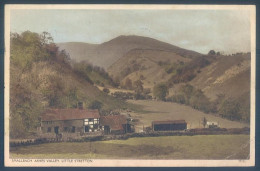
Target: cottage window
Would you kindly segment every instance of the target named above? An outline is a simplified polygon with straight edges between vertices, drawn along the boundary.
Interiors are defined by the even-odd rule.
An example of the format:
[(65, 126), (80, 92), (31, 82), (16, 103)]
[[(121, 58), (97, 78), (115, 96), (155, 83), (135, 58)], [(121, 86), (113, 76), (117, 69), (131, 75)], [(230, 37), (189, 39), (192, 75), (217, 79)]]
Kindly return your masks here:
[(75, 126), (72, 126), (72, 128), (71, 132), (74, 133), (75, 133)]
[(48, 127), (47, 132), (51, 132), (51, 127)]
[(94, 120), (94, 118), (89, 118), (89, 122), (93, 122)]
[(52, 121), (48, 121), (45, 123), (49, 124), (52, 124)]

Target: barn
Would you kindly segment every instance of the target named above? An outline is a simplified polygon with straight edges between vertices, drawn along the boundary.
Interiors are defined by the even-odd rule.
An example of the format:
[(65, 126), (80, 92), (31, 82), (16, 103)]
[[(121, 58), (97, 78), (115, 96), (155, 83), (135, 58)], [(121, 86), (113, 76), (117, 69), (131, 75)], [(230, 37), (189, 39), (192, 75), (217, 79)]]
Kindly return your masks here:
[(168, 120), (166, 121), (153, 121), (152, 124), (152, 130), (155, 131), (170, 131), (179, 130), (183, 130), (187, 129), (187, 124), (185, 120)]
[(104, 131), (105, 134), (125, 134), (123, 133), (131, 132), (133, 128), (132, 127), (128, 122), (126, 116), (122, 115), (109, 115), (105, 116), (102, 116), (100, 119), (100, 125)]
[(99, 111), (97, 110), (89, 110), (78, 108), (74, 109), (50, 109), (45, 111), (41, 116), (41, 125), (40, 129), (41, 133), (51, 133), (55, 134), (66, 133), (84, 133), (95, 132), (101, 130), (99, 123), (100, 118)]

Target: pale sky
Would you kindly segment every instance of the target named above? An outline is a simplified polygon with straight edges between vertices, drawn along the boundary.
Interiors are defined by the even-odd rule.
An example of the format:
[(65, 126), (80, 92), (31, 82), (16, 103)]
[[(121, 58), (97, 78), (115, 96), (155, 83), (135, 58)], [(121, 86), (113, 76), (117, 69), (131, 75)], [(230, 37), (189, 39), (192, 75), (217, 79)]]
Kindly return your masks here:
[(250, 12), (245, 10), (157, 10), (96, 10), (92, 9), (80, 10), (75, 9), (69, 10), (64, 9), (30, 10), (13, 10), (11, 12), (11, 32), (15, 32), (20, 33), (27, 30), (34, 32), (40, 33), (44, 31), (50, 32), (56, 43), (65, 42), (83, 42), (97, 44), (105, 42), (121, 35), (136, 35), (150, 37), (187, 49), (196, 51), (204, 54), (213, 49), (217, 51), (222, 51), (226, 53), (243, 52), (250, 52)]

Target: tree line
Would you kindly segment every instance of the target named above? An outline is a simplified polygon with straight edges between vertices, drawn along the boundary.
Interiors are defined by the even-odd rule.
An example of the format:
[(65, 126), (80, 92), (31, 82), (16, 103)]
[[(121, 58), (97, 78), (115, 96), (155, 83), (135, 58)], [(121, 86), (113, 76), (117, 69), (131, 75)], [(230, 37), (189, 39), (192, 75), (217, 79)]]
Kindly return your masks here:
[(92, 84), (96, 84), (102, 86), (108, 85), (113, 87), (117, 87), (118, 85), (119, 84), (115, 82), (104, 69), (104, 68), (97, 66), (92, 65), (92, 64), (85, 61), (81, 61), (83, 62), (75, 63), (72, 66), (72, 67), (75, 72), (76, 73), (87, 80), (88, 82)]
[(249, 106), (246, 106), (241, 103), (237, 100), (227, 97), (223, 94), (218, 94), (216, 99), (212, 101), (207, 97), (205, 95), (202, 90), (196, 88), (189, 84), (185, 84), (180, 88), (179, 92), (167, 98), (166, 101), (174, 102), (188, 105), (195, 109), (202, 111), (206, 113), (211, 113), (216, 114), (222, 117), (226, 118), (230, 120), (242, 120), (248, 122), (250, 121), (250, 111)]

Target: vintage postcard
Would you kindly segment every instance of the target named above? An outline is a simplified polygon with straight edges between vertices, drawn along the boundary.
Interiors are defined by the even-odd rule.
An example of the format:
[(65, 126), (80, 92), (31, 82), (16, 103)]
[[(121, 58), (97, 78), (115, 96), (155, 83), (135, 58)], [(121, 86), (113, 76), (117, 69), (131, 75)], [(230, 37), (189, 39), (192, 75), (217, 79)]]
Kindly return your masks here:
[(148, 167), (239, 166), (255, 166), (255, 40), (256, 14), (254, 5), (5, 5), (5, 12), (5, 166), (71, 166), (80, 167), (85, 166)]

